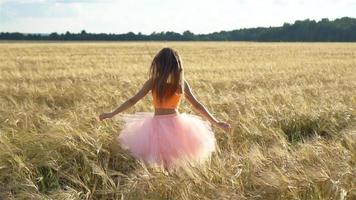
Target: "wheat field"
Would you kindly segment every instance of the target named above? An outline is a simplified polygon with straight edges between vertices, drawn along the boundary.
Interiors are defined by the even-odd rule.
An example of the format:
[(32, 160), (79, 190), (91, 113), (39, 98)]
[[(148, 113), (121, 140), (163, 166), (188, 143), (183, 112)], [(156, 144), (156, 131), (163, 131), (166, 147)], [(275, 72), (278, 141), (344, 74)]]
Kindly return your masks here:
[[(274, 199), (325, 199), (356, 200), (356, 43), (254, 43), (232, 42), (128, 42), (59, 43), (1, 42), (0, 50), (0, 199)], [(185, 75), (198, 99), (219, 119), (230, 122), (233, 128), (232, 133), (226, 133), (217, 128), (213, 128), (217, 141), (217, 151), (204, 166), (188, 168), (172, 174), (156, 168), (148, 168), (131, 157), (116, 144), (115, 139), (123, 125), (119, 115), (109, 121), (99, 122), (94, 118), (102, 112), (113, 109), (136, 92), (147, 78), (150, 64), (155, 54), (163, 47), (171, 47), (177, 50), (182, 57)], [(150, 94), (125, 113), (153, 111)], [(197, 113), (183, 100), (179, 112)]]

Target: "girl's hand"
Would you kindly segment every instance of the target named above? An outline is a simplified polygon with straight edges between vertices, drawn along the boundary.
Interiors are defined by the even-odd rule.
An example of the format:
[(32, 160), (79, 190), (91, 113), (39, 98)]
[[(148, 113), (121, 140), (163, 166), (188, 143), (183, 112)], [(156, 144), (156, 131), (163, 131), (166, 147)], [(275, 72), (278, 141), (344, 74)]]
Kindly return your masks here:
[(99, 120), (101, 121), (108, 118), (112, 118), (113, 116), (113, 114), (111, 113), (103, 113), (99, 115)]
[(217, 125), (219, 127), (225, 131), (230, 131), (231, 129), (231, 128), (230, 124), (229, 124), (225, 122), (218, 122)]

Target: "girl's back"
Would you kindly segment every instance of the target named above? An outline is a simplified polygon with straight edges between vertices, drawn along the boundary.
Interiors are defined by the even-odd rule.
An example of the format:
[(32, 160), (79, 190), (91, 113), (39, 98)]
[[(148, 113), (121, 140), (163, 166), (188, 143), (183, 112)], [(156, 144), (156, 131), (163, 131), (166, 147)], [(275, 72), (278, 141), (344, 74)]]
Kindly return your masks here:
[[(155, 109), (177, 109), (181, 101), (182, 92), (179, 88), (175, 90), (174, 89), (172, 85), (173, 84), (167, 84), (166, 90), (164, 93), (164, 99), (160, 99), (156, 90), (153, 86), (152, 90), (153, 104)], [(173, 90), (175, 91), (170, 91)], [(168, 95), (171, 94), (170, 96)]]

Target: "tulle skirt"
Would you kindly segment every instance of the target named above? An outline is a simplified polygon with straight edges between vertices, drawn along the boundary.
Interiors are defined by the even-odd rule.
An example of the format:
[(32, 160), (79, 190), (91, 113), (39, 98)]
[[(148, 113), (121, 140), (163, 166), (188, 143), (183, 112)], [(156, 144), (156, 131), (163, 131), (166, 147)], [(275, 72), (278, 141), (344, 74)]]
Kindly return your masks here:
[(166, 168), (170, 168), (186, 164), (199, 163), (206, 161), (215, 150), (215, 137), (209, 122), (202, 119), (198, 116), (184, 113), (164, 115), (154, 115), (154, 113), (148, 112), (139, 112), (134, 114), (127, 114), (123, 115), (124, 127), (117, 139), (122, 148), (128, 150), (132, 156), (150, 165), (162, 165)]

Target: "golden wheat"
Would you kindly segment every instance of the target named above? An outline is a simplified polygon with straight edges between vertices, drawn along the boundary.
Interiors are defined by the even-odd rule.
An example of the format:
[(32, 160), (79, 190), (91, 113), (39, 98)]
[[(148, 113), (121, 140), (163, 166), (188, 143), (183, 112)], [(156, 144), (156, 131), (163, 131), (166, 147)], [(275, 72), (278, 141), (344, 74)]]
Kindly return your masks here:
[[(156, 42), (138, 43), (0, 43), (0, 199), (350, 199), (356, 199), (356, 44), (346, 43), (263, 43), (207, 42), (175, 43)], [(214, 127), (218, 149), (206, 166), (186, 169), (178, 173), (169, 174), (159, 169), (147, 168), (124, 152), (114, 141), (122, 126), (120, 115), (109, 121), (98, 122), (94, 119), (100, 112), (111, 110), (137, 91), (147, 77), (149, 65), (154, 55), (165, 46), (176, 48), (181, 55), (185, 69), (185, 76), (199, 100), (217, 117), (230, 122), (233, 127), (232, 133), (225, 133)], [(152, 111), (151, 99), (149, 95), (127, 112)], [(189, 105), (183, 101), (180, 112), (193, 112)]]

